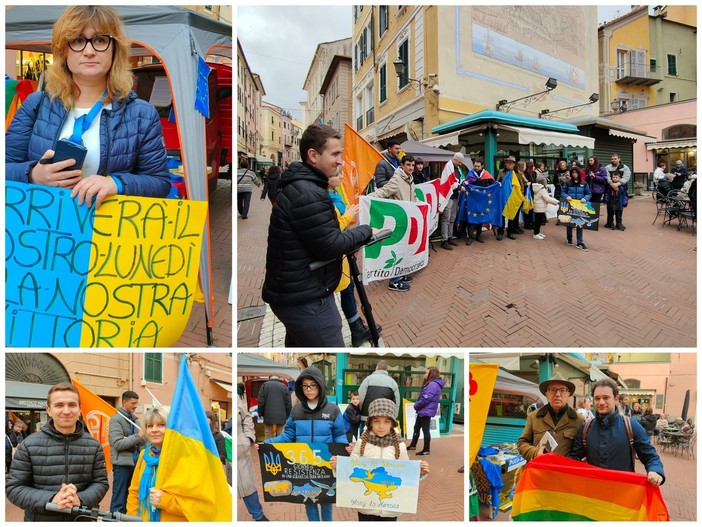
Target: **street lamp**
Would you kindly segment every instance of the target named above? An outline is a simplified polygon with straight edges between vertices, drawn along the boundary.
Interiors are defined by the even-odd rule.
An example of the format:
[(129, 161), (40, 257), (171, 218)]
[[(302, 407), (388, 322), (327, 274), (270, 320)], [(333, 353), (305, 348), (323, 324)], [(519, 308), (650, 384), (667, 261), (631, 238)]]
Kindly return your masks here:
[(496, 110), (499, 111), (504, 106), (506, 107), (505, 111), (509, 111), (516, 102), (524, 100), (527, 100), (526, 105), (536, 101), (538, 97), (553, 90), (557, 87), (558, 83), (557, 79), (549, 77), (545, 85), (546, 86), (546, 90), (510, 101), (504, 99), (499, 101), (496, 105)]
[(611, 107), (613, 112), (617, 112), (622, 113), (628, 111), (627, 100), (616, 99), (611, 102)]
[[(430, 85), (426, 80), (422, 79), (416, 79), (408, 78), (409, 83), (416, 83), (417, 88), (423, 87), (424, 88), (430, 87), (434, 92), (439, 93), (438, 83), (435, 79), (439, 76), (436, 74), (429, 74), (428, 77), (431, 81), (433, 78), (434, 84)], [(393, 62), (397, 77), (400, 78), (405, 74), (406, 70), (406, 64), (399, 58)]]
[(574, 113), (575, 109), (590, 105), (599, 101), (599, 94), (593, 92), (589, 98), (589, 102), (581, 104), (563, 108), (552, 111), (548, 109), (542, 110), (538, 115), (539, 118), (543, 118), (543, 116), (548, 114), (550, 116), (556, 113), (564, 111), (568, 111), (568, 115)]

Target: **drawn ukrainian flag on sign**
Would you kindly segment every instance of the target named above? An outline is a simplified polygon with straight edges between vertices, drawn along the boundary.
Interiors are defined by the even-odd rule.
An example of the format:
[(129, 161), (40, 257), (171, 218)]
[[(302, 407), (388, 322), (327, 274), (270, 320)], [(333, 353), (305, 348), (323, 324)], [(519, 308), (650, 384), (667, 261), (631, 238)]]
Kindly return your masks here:
[(232, 497), (209, 424), (195, 384), (188, 369), (186, 356), (182, 355), (162, 448), (155, 487), (168, 494), (177, 501), (189, 522), (232, 521)]

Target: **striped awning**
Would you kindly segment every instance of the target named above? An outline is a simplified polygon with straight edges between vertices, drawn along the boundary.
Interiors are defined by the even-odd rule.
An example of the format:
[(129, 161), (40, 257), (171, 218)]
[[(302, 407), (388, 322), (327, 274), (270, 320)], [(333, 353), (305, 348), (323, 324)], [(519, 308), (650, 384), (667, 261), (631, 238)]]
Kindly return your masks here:
[(647, 142), (646, 146), (648, 150), (658, 150), (674, 148), (692, 148), (696, 147), (696, 138), (687, 138), (689, 139), (672, 140), (651, 142)]

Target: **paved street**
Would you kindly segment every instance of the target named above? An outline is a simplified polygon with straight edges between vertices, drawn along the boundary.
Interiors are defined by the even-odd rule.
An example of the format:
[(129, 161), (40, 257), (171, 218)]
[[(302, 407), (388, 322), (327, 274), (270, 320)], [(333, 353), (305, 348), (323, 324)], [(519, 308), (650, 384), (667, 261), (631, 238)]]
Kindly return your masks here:
[[(229, 294), (232, 271), (232, 181), (220, 179), (217, 188), (210, 196), (209, 214), (210, 218), (210, 238), (212, 261), (212, 272), (214, 303), (213, 311), (214, 315), (213, 339), (215, 347), (231, 347), (233, 342), (232, 327), (232, 306), (229, 302)], [(183, 334), (175, 347), (207, 347), (205, 309), (203, 304), (194, 302), (189, 321)]]
[[(411, 291), (404, 293), (389, 291), (385, 281), (371, 283), (367, 289), (376, 319), (383, 327), (382, 335), (387, 346), (396, 347), (696, 347), (696, 236), (689, 228), (676, 232), (676, 224), (661, 226), (661, 217), (651, 226), (656, 210), (649, 193), (631, 200), (624, 214), (625, 231), (585, 231), (584, 240), (590, 251), (585, 253), (565, 244), (565, 231), (552, 220), (541, 230), (547, 237), (544, 241), (534, 240), (527, 231), (514, 241), (506, 238), (499, 242), (489, 233), (483, 233), (487, 243), (467, 247), (462, 242), (451, 252), (438, 248), (431, 253), (429, 266), (415, 274)], [(270, 322), (264, 326), (266, 308), (260, 293), (264, 275), (270, 203), (253, 199), (249, 220), (237, 219), (237, 342), (239, 347), (282, 346), (282, 328), (269, 313)]]
[[(404, 514), (399, 517), (398, 521), (463, 521), (465, 516), (464, 503), (464, 475), (456, 472), (463, 464), (464, 456), (460, 453), (465, 452), (463, 426), (454, 424), (452, 435), (431, 440), (431, 456), (422, 458), (414, 456), (410, 451), (410, 459), (426, 459), (430, 466), (430, 474), (420, 484), (418, 511), (416, 515)], [(264, 513), (271, 521), (307, 521), (304, 505), (279, 502), (262, 502)], [(334, 521), (358, 521), (357, 511), (353, 509), (334, 507)], [(242, 499), (237, 499), (237, 521), (251, 521), (251, 517), (248, 513)], [(257, 454), (254, 450), (254, 465), (259, 488), (261, 487), (260, 469)]]
[[(663, 463), (666, 476), (666, 481), (661, 488), (661, 492), (667, 507), (671, 521), (696, 521), (697, 517), (696, 467), (698, 463), (693, 459), (688, 459), (687, 455), (679, 456), (674, 456), (667, 451), (659, 454)], [(498, 513), (494, 521), (509, 521), (509, 511)], [(481, 506), (481, 520), (490, 521), (487, 507)], [(645, 470), (642, 464), (637, 461), (636, 466), (637, 472), (644, 474)]]

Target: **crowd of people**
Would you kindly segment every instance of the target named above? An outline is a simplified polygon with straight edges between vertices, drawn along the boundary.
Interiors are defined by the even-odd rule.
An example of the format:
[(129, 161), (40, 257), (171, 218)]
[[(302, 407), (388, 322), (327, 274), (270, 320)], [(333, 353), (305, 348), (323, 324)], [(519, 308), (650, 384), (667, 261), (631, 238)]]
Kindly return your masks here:
[[(45, 510), (46, 503), (56, 503), (60, 509), (76, 507), (98, 508), (110, 488), (102, 445), (90, 434), (85, 423), (81, 418), (80, 394), (72, 383), (60, 383), (51, 387), (48, 393), (46, 410), (49, 420), (33, 433), (24, 435), (22, 421), (8, 422), (6, 437), (6, 494), (9, 501), (24, 511), (24, 521), (65, 521), (66, 515)], [(161, 449), (169, 413), (162, 407), (152, 407), (144, 413), (143, 422), (134, 414), (139, 402), (138, 393), (126, 390), (122, 395), (121, 406), (109, 423), (109, 440), (113, 477), (110, 511), (141, 517), (145, 521), (187, 521), (180, 502), (166, 492), (155, 487)], [(206, 413), (222, 465), (228, 463), (224, 440), (215, 416), (211, 411)], [(231, 470), (227, 469), (228, 479), (231, 485)], [(225, 429), (231, 432), (231, 422)]]
[[(424, 433), (422, 450), (415, 453), (420, 457), (421, 475), (423, 479), (429, 472), (429, 464), (423, 457), (430, 455), (429, 419), (436, 414), (444, 383), (435, 367), (427, 367), (420, 394), (414, 405), (417, 415), (411, 443), (407, 446), (397, 433), (400, 398), (397, 382), (388, 374), (388, 362), (380, 359), (374, 371), (363, 380), (358, 391), (350, 394), (349, 403), (344, 412), (326, 397), (327, 384), (320, 370), (313, 366), (305, 368), (294, 382), (294, 395), (298, 402), (290, 408), (290, 393), (277, 376), (271, 376), (259, 391), (258, 415), (266, 427), (265, 444), (304, 442), (338, 443), (347, 445), (346, 450), (352, 457), (410, 460), (409, 452), (416, 449), (421, 429)], [(237, 491), (254, 521), (268, 521), (260, 502), (258, 485), (254, 473), (254, 452), (259, 450), (255, 429), (254, 418), (246, 406), (243, 383), (239, 385), (237, 444)], [(308, 521), (333, 521), (333, 503), (319, 504), (305, 501), (304, 505)], [(359, 521), (396, 521), (399, 513), (386, 510), (358, 510)], [(270, 436), (268, 426), (272, 414), (287, 416), (283, 426), (278, 426)], [(261, 409), (260, 392), (264, 392), (264, 408)], [(337, 458), (332, 456), (331, 465), (335, 470)]]

